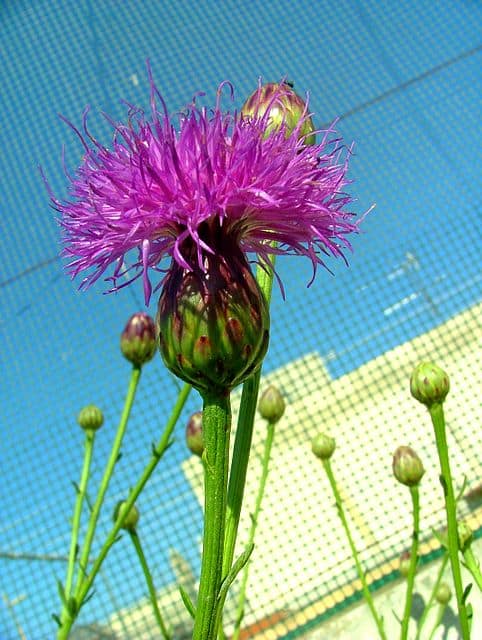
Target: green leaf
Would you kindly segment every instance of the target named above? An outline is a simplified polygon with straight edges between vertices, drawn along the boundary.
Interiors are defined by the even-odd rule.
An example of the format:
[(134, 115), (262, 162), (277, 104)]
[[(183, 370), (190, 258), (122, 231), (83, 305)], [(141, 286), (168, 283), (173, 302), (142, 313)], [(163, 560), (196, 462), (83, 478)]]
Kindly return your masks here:
[(57, 588), (60, 599), (64, 607), (68, 609), (68, 605), (67, 598), (65, 592), (64, 587), (61, 581), (58, 578), (57, 583)]
[(52, 619), (56, 622), (59, 628), (63, 627), (62, 626), (62, 623), (60, 618), (57, 614), (53, 613), (51, 615)]
[(179, 585), (179, 589), (181, 597), (186, 608), (188, 612), (191, 616), (194, 620), (195, 618), (195, 608), (189, 596), (185, 590), (182, 586), (183, 585)]
[(252, 542), (246, 549), (238, 558), (234, 563), (229, 572), (223, 581), (220, 588), (218, 596), (218, 604), (224, 602), (227, 595), (228, 590), (238, 574), (248, 561), (252, 553), (254, 548), (254, 544)]
[(466, 588), (465, 588), (463, 593), (462, 602), (465, 604), (472, 588), (472, 583), (469, 583)]

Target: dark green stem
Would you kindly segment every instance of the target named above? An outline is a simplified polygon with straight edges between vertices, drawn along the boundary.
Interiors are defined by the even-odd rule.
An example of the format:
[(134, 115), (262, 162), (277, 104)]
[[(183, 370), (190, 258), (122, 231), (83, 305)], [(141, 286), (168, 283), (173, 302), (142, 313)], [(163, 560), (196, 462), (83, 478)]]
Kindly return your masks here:
[(435, 600), (437, 592), (443, 577), (444, 572), (449, 560), (448, 554), (445, 553), (438, 572), (437, 578), (435, 582), (429, 599), (427, 603), (424, 608), (423, 612), (419, 620), (415, 640), (420, 640), (421, 632), (424, 625), (427, 619), (430, 610)]
[(373, 599), (368, 586), (365, 574), (361, 565), (357, 551), (350, 530), (348, 522), (343, 509), (343, 504), (331, 466), (329, 458), (322, 461), (335, 498), (337, 510), (347, 537), (358, 575), (362, 585), (363, 594), (371, 613), (378, 630), (379, 635), (382, 640), (387, 640), (383, 626), (383, 621), (378, 615), (374, 605)]
[[(185, 384), (180, 393), (159, 442), (153, 448), (152, 455), (136, 485), (131, 490), (118, 519), (110, 531), (103, 545), (99, 554), (93, 563), (91, 570), (76, 593), (76, 600), (79, 606), (84, 602), (99, 570), (109, 551), (117, 539), (124, 521), (164, 454), (171, 444), (171, 436), (191, 390), (191, 385)], [(71, 615), (62, 622), (62, 626), (58, 629), (57, 640), (63, 640), (67, 639), (76, 616)]]
[(436, 403), (429, 407), (429, 411), (435, 431), (435, 436), (441, 471), (440, 479), (444, 492), (447, 523), (448, 550), (457, 602), (462, 639), (470, 640), (470, 630), (463, 589), (459, 556), (459, 548), (455, 497), (450, 467), (446, 437), (444, 413), (442, 404)]
[[(267, 428), (267, 433), (262, 462), (262, 472), (258, 489), (254, 512), (252, 518), (248, 541), (248, 547), (253, 546), (257, 526), (269, 470), (269, 464), (274, 436), (275, 430), (275, 424), (268, 421)], [(236, 615), (234, 631), (231, 640), (238, 640), (240, 633), (242, 620), (244, 616), (244, 611), (249, 571), (249, 562), (244, 567), (239, 599)]]
[(203, 393), (203, 412), (202, 422), (204, 446), (203, 460), (205, 497), (204, 506), (204, 532), (199, 594), (197, 602), (193, 636), (193, 640), (215, 640), (217, 633), (219, 595), (223, 577), (224, 534), (225, 530), (229, 457), (229, 440), (231, 425), (231, 413), (229, 392), (215, 394)]
[(166, 640), (170, 640), (171, 636), (168, 632), (160, 611), (157, 600), (157, 597), (152, 577), (138, 534), (136, 530), (129, 530), (129, 536), (134, 546), (143, 571), (148, 589), (151, 602), (156, 620), (163, 637)]
[(400, 640), (407, 640), (412, 604), (415, 577), (418, 559), (419, 529), (420, 514), (419, 495), (418, 486), (411, 486), (410, 490), (412, 501), (413, 520), (412, 543), (410, 553), (410, 563), (407, 578), (406, 595), (404, 612), (402, 620), (401, 633)]
[[(227, 510), (223, 567), (223, 578), (227, 576), (233, 563), (235, 547), (242, 505), (253, 432), (261, 374), (261, 366), (253, 375), (244, 382), (242, 392), (232, 458), (232, 463), (229, 478), (227, 502)], [(258, 284), (265, 297), (268, 305), (271, 299), (274, 269), (268, 269), (258, 266), (256, 276)], [(225, 637), (219, 618), (217, 625), (221, 640)], [(225, 595), (218, 609), (218, 615), (221, 619)], [(274, 256), (272, 260), (274, 265)]]

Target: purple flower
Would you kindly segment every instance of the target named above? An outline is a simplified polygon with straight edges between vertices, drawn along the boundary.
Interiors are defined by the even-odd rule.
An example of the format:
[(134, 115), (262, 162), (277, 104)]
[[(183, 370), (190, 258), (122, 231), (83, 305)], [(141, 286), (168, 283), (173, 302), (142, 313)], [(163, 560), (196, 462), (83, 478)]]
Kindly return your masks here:
[[(290, 130), (284, 124), (273, 130), (268, 110), (252, 115), (221, 111), (221, 91), (232, 86), (225, 81), (218, 87), (216, 104), (212, 110), (197, 106), (195, 100), (173, 121), (150, 76), (151, 89), (150, 114), (130, 105), (126, 124), (111, 123), (114, 131), (111, 146), (106, 148), (92, 136), (87, 127), (87, 109), (83, 118), (83, 133), (73, 126), (85, 149), (83, 161), (70, 180), (68, 200), (59, 200), (49, 191), (54, 207), (61, 215), (63, 255), (70, 259), (66, 269), (73, 277), (86, 272), (80, 288), (91, 286), (113, 264), (111, 292), (142, 276), (146, 303), (152, 294), (149, 270), (161, 271), (161, 260), (169, 255), (184, 269), (203, 268), (205, 257), (215, 251), (203, 229), (215, 226), (237, 243), (245, 253), (256, 253), (261, 263), (268, 263), (272, 254), (295, 254), (307, 256), (313, 264), (313, 278), (318, 264), (324, 265), (324, 255), (343, 256), (343, 250), (351, 247), (346, 235), (358, 230), (359, 222), (345, 208), (353, 200), (345, 191), (349, 152), (332, 128), (318, 133), (322, 137), (317, 144), (307, 145), (303, 126), (310, 117), (307, 106), (296, 127)], [(281, 83), (271, 98), (274, 102), (282, 98), (286, 86)]]

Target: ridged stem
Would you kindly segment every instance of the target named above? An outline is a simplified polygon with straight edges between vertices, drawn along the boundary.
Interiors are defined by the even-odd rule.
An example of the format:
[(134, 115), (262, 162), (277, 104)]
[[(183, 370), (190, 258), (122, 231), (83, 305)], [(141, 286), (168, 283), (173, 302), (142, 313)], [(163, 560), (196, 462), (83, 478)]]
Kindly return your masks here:
[(435, 403), (428, 408), (433, 424), (441, 471), (440, 478), (444, 493), (447, 524), (448, 549), (459, 615), (459, 621), (463, 640), (470, 640), (470, 630), (461, 574), (456, 509), (456, 503), (449, 460), (443, 407), (442, 403)]
[(219, 596), (223, 575), (224, 531), (225, 531), (229, 458), (229, 441), (231, 425), (231, 413), (229, 392), (212, 394), (203, 393), (203, 430), (204, 450), (203, 457), (205, 498), (204, 503), (204, 523), (203, 546), (199, 592), (197, 602), (193, 635), (193, 640), (215, 640), (217, 633)]

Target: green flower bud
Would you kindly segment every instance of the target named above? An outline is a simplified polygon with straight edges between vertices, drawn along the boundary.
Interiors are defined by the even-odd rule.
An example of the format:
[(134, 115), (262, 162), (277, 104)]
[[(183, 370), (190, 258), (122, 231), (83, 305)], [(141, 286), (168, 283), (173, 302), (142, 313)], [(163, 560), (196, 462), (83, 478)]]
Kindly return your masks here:
[(473, 532), (469, 525), (465, 521), (461, 521), (457, 523), (458, 536), (459, 542), (459, 547), (461, 551), (463, 551), (470, 546), (473, 540)]
[[(134, 532), (138, 523), (140, 517), (140, 513), (135, 505), (133, 505), (125, 518), (121, 528), (130, 532)], [(113, 518), (114, 524), (118, 520), (121, 515), (125, 512), (126, 501), (122, 500), (117, 503), (117, 504), (114, 510)]]
[(283, 415), (285, 410), (285, 402), (283, 397), (280, 392), (275, 386), (271, 385), (263, 393), (260, 398), (258, 408), (260, 414), (262, 418), (273, 424), (279, 421)]
[(451, 598), (451, 590), (448, 584), (442, 581), (439, 585), (435, 595), (437, 602), (442, 605), (447, 605)]
[(395, 452), (393, 458), (393, 472), (396, 479), (401, 483), (409, 487), (418, 485), (425, 472), (422, 462), (415, 451), (410, 446), (399, 446)]
[(120, 343), (122, 353), (126, 359), (135, 366), (141, 366), (152, 359), (156, 350), (156, 340), (155, 325), (153, 320), (147, 313), (139, 312), (131, 316), (122, 333)]
[(241, 110), (242, 116), (260, 118), (268, 111), (270, 122), (266, 130), (267, 135), (283, 126), (285, 127), (285, 136), (289, 137), (295, 129), (299, 138), (304, 138), (305, 145), (311, 145), (315, 143), (316, 137), (313, 133), (315, 129), (312, 119), (307, 114), (307, 104), (292, 88), (287, 82), (280, 83), (269, 83), (259, 86), (246, 101)]
[(316, 457), (322, 460), (327, 460), (331, 457), (335, 450), (336, 446), (335, 439), (323, 433), (313, 438), (312, 443), (312, 451)]
[(199, 411), (192, 414), (188, 421), (186, 428), (186, 442), (189, 449), (192, 453), (200, 457), (201, 457), (204, 451), (204, 444), (202, 432), (202, 412)]
[[(242, 382), (259, 368), (267, 349), (269, 337), (269, 313), (264, 296), (255, 279), (243, 254), (235, 242), (229, 246), (229, 237), (222, 237), (219, 255), (216, 251), (216, 238), (211, 238), (212, 254), (207, 254), (203, 270), (197, 266), (189, 271), (180, 267), (174, 260), (166, 277), (158, 305), (157, 324), (160, 351), (167, 367), (178, 377), (191, 384), (200, 392), (226, 393)], [(194, 253), (192, 263), (198, 260)]]
[(410, 553), (407, 551), (401, 555), (399, 562), (399, 570), (401, 574), (403, 577), (407, 577), (409, 572), (411, 561)]
[(102, 411), (95, 405), (87, 405), (82, 409), (78, 415), (77, 419), (79, 424), (83, 430), (91, 430), (95, 431), (99, 429), (102, 425), (104, 420)]
[(434, 404), (443, 403), (450, 389), (450, 384), (448, 375), (439, 367), (435, 364), (428, 362), (422, 362), (413, 371), (410, 381), (410, 388), (412, 396), (420, 402), (428, 407)]

